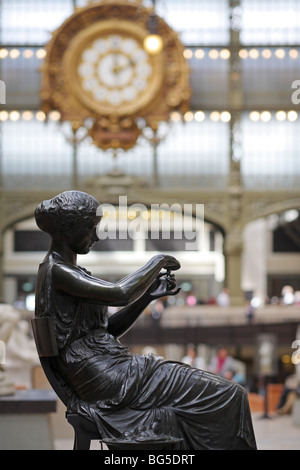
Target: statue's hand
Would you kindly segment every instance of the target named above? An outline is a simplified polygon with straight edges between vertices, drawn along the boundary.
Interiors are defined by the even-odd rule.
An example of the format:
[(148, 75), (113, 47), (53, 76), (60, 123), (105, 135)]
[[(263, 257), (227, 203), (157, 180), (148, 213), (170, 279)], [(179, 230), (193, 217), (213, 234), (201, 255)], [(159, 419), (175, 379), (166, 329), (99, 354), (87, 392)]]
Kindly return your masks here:
[(180, 292), (181, 288), (177, 288), (175, 276), (168, 273), (161, 273), (151, 285), (147, 292), (151, 299), (152, 300), (167, 296), (172, 296), (176, 295)]
[(168, 270), (169, 271), (174, 271), (180, 269), (181, 266), (178, 260), (174, 257), (169, 255), (165, 255), (164, 257), (165, 263), (164, 268)]

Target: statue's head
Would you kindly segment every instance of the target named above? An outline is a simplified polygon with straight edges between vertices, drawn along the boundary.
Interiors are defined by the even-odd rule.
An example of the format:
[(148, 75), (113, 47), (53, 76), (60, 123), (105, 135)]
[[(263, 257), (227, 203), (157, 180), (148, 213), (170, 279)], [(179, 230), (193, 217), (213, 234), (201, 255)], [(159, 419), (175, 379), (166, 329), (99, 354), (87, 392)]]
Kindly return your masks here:
[(79, 226), (83, 226), (92, 220), (95, 221), (100, 221), (102, 217), (102, 210), (99, 202), (93, 196), (81, 191), (71, 190), (69, 191), (65, 191), (49, 200), (44, 201), (38, 205), (35, 211), (35, 219), (38, 227), (43, 231), (47, 233), (52, 237), (70, 234), (76, 228), (77, 230)]

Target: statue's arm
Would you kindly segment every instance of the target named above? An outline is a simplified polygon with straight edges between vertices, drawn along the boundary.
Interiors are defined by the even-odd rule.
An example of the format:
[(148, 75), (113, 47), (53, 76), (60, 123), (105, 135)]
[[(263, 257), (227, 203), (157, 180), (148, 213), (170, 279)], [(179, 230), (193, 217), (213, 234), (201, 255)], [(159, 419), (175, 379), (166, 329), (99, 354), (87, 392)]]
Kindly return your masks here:
[(110, 283), (85, 274), (71, 265), (61, 264), (54, 265), (52, 271), (52, 280), (54, 287), (72, 296), (83, 298), (92, 301), (98, 302), (104, 305), (117, 306), (125, 306), (134, 302), (142, 296), (153, 282), (162, 268), (178, 269), (180, 265), (174, 257), (162, 255), (157, 255), (151, 259), (148, 263), (138, 270), (115, 283)]
[(141, 314), (151, 302), (153, 299), (146, 293), (137, 300), (116, 313), (115, 313), (108, 318), (108, 332), (114, 336), (118, 338), (125, 334), (133, 325)]
[(136, 301), (110, 316), (108, 320), (108, 332), (116, 337), (120, 337), (126, 333), (133, 325), (141, 314), (152, 301), (159, 298), (177, 294), (180, 290), (180, 288), (176, 288), (176, 283), (174, 275), (159, 274), (157, 277), (145, 293)]

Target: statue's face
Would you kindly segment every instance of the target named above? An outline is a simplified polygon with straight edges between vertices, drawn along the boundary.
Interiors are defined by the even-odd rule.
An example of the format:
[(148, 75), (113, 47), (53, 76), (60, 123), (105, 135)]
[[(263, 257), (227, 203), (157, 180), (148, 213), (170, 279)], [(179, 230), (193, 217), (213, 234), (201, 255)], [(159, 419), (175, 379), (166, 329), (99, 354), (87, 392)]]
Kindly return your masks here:
[(97, 233), (97, 227), (101, 220), (101, 217), (94, 217), (96, 218), (91, 218), (79, 225), (75, 227), (69, 235), (67, 240), (70, 247), (75, 253), (80, 254), (87, 254), (95, 243), (99, 240)]

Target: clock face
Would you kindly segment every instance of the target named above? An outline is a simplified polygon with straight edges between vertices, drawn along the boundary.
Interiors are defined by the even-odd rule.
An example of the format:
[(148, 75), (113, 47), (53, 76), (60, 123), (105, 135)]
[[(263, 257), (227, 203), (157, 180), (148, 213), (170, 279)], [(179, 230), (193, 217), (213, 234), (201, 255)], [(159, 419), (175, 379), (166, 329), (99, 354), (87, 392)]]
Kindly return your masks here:
[(123, 35), (120, 34), (116, 35), (108, 35), (94, 41), (85, 49), (81, 55), (78, 67), (79, 80), (83, 90), (99, 103), (111, 106), (118, 106), (123, 103), (129, 103), (133, 101), (147, 89), (153, 70), (149, 56), (135, 39), (126, 37)]
[(143, 48), (143, 40), (146, 32), (141, 32), (130, 23), (120, 21), (114, 24), (114, 28), (109, 28), (109, 23), (105, 22), (105, 29), (95, 28), (89, 34), (84, 37), (79, 33), (75, 43), (70, 48), (70, 52), (67, 56), (69, 63), (67, 68), (70, 72), (68, 80), (77, 98), (88, 108), (98, 113), (114, 113), (118, 115), (132, 113), (152, 102), (161, 85), (163, 76), (161, 58), (149, 55)]

